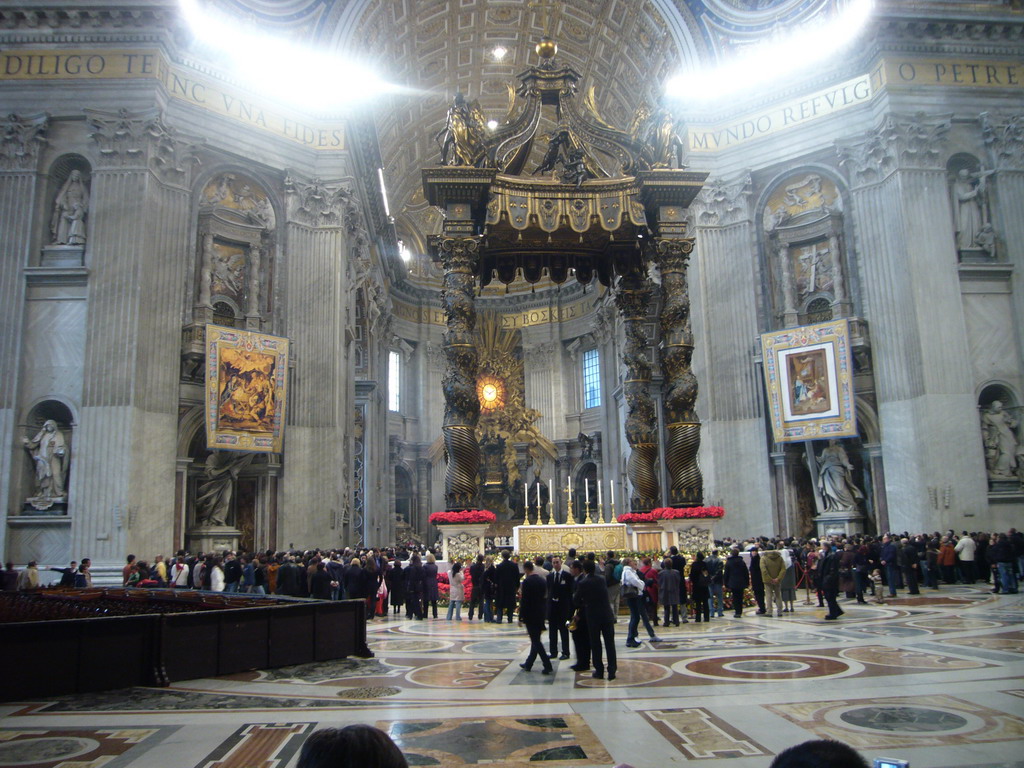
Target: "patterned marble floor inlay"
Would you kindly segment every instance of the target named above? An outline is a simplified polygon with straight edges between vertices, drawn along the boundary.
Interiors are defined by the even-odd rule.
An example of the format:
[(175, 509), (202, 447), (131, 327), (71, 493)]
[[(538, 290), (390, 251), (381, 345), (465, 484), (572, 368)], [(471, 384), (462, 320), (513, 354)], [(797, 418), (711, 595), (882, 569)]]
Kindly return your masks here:
[(643, 716), (689, 759), (748, 757), (773, 754), (719, 717), (702, 707), (685, 708), (643, 711)]
[(402, 750), (410, 766), (444, 766), (483, 765), (495, 763), (512, 768), (543, 762), (547, 766), (558, 768), (587, 764), (611, 763), (611, 757), (581, 717), (574, 715), (556, 717), (503, 717), (487, 719), (465, 718), (438, 720), (406, 720), (397, 722), (379, 721), (376, 726), (390, 734)]
[(292, 756), (297, 752), (307, 735), (312, 732), (315, 723), (258, 723), (246, 725), (238, 729), (226, 740), (211, 752), (196, 768), (275, 768), (279, 766), (287, 765)]
[(817, 701), (770, 705), (766, 708), (815, 733), (817, 737), (844, 741), (859, 749), (868, 748), (952, 745), (961, 743), (1014, 742), (1024, 738), (1024, 719), (949, 696), (933, 695), (922, 700), (911, 696), (880, 699)]
[(0, 766), (32, 766), (36, 768), (72, 768), (100, 768), (156, 733), (156, 729), (62, 729), (58, 730), (0, 729)]
[(748, 768), (764, 768), (781, 750), (810, 738), (834, 738), (851, 744), (869, 760), (885, 754), (910, 759), (915, 768), (1008, 766), (1024, 736), (1024, 596), (992, 595), (982, 585), (930, 592), (898, 605), (860, 605), (844, 599), (841, 621), (824, 622), (824, 609), (798, 604), (797, 612), (780, 617), (747, 615), (657, 629), (660, 641), (626, 649), (625, 615), (615, 627), (618, 674), (613, 682), (570, 669), (577, 659), (554, 660), (554, 674), (520, 670), (529, 646), (525, 629), (516, 625), (380, 618), (367, 625), (367, 640), (376, 655), (178, 682), (168, 688), (144, 687), (68, 696), (33, 696), (0, 707), (0, 768), (293, 768), (302, 742), (316, 729), (377, 722), (399, 740), (410, 764), (448, 767), (549, 764), (559, 768), (599, 768), (623, 762), (641, 768), (723, 760)]

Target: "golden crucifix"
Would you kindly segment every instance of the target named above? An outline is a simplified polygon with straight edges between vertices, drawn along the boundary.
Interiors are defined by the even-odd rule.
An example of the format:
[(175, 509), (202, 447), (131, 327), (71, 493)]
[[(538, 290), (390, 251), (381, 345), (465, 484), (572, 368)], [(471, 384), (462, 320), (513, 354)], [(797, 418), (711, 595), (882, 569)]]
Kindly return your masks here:
[(527, 4), (529, 8), (540, 8), (542, 11), (542, 23), (543, 33), (545, 37), (550, 37), (550, 19), (549, 12), (553, 0), (533, 0)]

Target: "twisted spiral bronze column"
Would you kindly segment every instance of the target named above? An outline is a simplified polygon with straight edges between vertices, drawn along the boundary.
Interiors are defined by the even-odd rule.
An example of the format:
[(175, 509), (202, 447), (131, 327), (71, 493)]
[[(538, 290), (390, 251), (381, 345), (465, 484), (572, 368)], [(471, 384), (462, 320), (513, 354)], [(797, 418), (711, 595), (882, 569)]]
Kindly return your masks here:
[(442, 294), (442, 303), (446, 317), (446, 327), (442, 346), (446, 354), (446, 371), (442, 381), (445, 404), (444, 422), (442, 427), (447, 462), (445, 486), (445, 504), (448, 511), (476, 508), (478, 489), (479, 449), (476, 433), (480, 410), (477, 388), (478, 355), (474, 337), (476, 314), (473, 294), (479, 239), (475, 237), (458, 238), (446, 238), (440, 241), (438, 251), (445, 272)]
[(691, 369), (693, 342), (690, 320), (690, 305), (686, 272), (689, 256), (695, 246), (692, 238), (662, 239), (657, 242), (655, 255), (660, 269), (663, 295), (663, 306), (660, 321), (660, 361), (663, 377), (663, 407), (667, 433), (666, 460), (669, 482), (669, 503), (674, 506), (700, 506), (703, 501), (702, 475), (698, 463), (698, 453), (700, 442), (700, 424), (694, 411), (699, 385)]
[(639, 512), (652, 510), (658, 503), (659, 489), (657, 466), (658, 455), (656, 414), (653, 400), (650, 394), (651, 366), (647, 353), (648, 341), (643, 329), (643, 323), (652, 299), (652, 289), (645, 273), (637, 269), (622, 275), (615, 296), (615, 302), (624, 322), (625, 342), (623, 361), (627, 369), (623, 390), (626, 406), (625, 432), (631, 451), (627, 471), (631, 486), (630, 511)]

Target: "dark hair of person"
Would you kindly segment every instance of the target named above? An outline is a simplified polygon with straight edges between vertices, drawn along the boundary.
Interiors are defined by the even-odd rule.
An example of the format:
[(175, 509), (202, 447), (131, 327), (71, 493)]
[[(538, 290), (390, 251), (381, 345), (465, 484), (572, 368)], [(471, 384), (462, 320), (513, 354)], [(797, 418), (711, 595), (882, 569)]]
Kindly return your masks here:
[(457, 574), (462, 568), (461, 562), (456, 561), (452, 564), (451, 571), (451, 576)]
[(811, 740), (789, 748), (778, 754), (769, 768), (868, 768), (868, 764), (858, 752), (844, 743), (832, 740)]
[(593, 559), (585, 559), (582, 565), (584, 572), (588, 575), (593, 575), (596, 570), (596, 565)]
[(534, 563), (529, 560), (525, 560), (523, 564), (523, 568), (524, 572), (531, 573), (534, 571)]
[(295, 768), (408, 768), (408, 763), (399, 748), (385, 732), (371, 726), (356, 724), (341, 728), (329, 728), (314, 732), (303, 745)]

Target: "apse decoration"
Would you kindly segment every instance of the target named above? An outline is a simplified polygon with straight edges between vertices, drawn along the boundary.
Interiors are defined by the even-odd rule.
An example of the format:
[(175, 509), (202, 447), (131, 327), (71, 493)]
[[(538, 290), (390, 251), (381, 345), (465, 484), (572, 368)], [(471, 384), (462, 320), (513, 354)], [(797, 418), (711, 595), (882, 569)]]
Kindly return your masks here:
[(288, 339), (220, 326), (206, 325), (206, 386), (205, 411), (208, 449), (276, 453), (282, 452), (287, 392)]
[(844, 319), (768, 333), (761, 335), (764, 374), (774, 441), (787, 442), (855, 436), (857, 432), (854, 408), (853, 377), (853, 362), (850, 350), (848, 321)]

